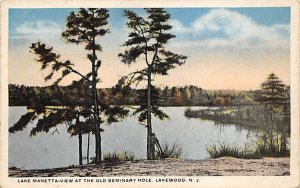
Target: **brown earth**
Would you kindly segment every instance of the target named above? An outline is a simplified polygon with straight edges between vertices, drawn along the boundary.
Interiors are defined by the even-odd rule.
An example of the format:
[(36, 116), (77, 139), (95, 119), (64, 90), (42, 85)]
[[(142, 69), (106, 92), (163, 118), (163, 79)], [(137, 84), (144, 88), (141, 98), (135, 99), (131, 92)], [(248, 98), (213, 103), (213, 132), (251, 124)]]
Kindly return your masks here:
[(41, 170), (24, 170), (13, 168), (9, 168), (9, 176), (12, 177), (101, 177), (124, 176), (283, 176), (290, 175), (290, 158), (274, 158), (252, 159), (240, 159), (223, 157), (218, 159), (200, 160), (188, 160), (172, 159), (148, 161), (144, 160), (138, 161), (130, 161), (112, 165), (105, 163), (97, 165), (93, 164), (60, 168), (47, 169)]

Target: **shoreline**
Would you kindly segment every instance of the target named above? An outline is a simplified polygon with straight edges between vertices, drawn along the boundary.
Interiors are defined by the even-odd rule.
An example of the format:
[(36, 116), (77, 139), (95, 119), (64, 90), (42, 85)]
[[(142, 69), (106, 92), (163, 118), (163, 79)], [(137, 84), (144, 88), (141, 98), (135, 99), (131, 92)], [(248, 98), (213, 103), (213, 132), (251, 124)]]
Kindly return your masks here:
[(79, 166), (74, 166), (58, 168), (46, 169), (24, 170), (16, 168), (10, 168), (8, 171), (10, 177), (103, 177), (126, 176), (285, 176), (290, 175), (290, 157), (276, 158), (248, 159), (240, 159), (228, 157), (222, 157), (222, 158), (203, 160), (191, 160), (175, 159), (155, 160), (147, 161), (149, 160), (129, 161), (113, 164), (106, 163), (98, 164), (90, 164)]

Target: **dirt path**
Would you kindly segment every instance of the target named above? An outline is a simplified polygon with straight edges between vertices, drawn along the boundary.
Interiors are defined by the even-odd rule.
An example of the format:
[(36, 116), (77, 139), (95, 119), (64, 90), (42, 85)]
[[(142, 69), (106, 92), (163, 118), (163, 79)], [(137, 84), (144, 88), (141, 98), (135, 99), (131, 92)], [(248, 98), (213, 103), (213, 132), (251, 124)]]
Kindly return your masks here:
[(9, 176), (12, 177), (100, 177), (123, 176), (275, 176), (290, 175), (290, 158), (274, 158), (252, 159), (218, 158), (220, 159), (202, 160), (173, 160), (173, 159), (149, 161), (142, 161), (126, 162), (114, 165), (105, 164), (97, 165), (92, 164), (80, 166), (40, 170), (31, 170), (9, 169)]

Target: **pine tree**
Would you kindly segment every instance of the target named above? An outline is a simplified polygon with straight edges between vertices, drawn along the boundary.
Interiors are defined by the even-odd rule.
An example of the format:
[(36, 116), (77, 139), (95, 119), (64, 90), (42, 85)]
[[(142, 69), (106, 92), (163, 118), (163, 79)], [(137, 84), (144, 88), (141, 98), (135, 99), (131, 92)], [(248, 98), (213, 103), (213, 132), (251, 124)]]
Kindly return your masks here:
[[(102, 37), (110, 31), (107, 26), (109, 14), (107, 9), (97, 9), (93, 8), (85, 9), (81, 8), (78, 12), (71, 12), (67, 19), (66, 27), (61, 36), (69, 43), (84, 44), (87, 51), (88, 51), (87, 56), (91, 65), (91, 72), (84, 74), (74, 68), (74, 64), (68, 60), (62, 61), (59, 54), (55, 52), (52, 47), (40, 42), (33, 43), (30, 47), (30, 51), (37, 56), (36, 60), (41, 66), (42, 70), (49, 68), (51, 69), (50, 73), (45, 77), (45, 81), (52, 80), (55, 74), (61, 74), (52, 85), (57, 85), (67, 76), (72, 73), (78, 75), (80, 79), (72, 82), (71, 87), (76, 88), (80, 87), (84, 90), (91, 88), (89, 93), (85, 93), (85, 101), (83, 101), (84, 107), (91, 112), (94, 128), (93, 132), (95, 136), (95, 163), (101, 163), (101, 131), (100, 124), (105, 122), (110, 123), (116, 122), (127, 115), (128, 111), (121, 107), (117, 106), (110, 106), (98, 100), (100, 97), (97, 91), (97, 84), (99, 81), (98, 71), (101, 65), (101, 61), (97, 58), (97, 53), (102, 51), (101, 45), (97, 43), (99, 37)], [(30, 121), (37, 118), (41, 114), (51, 113), (47, 116), (39, 120), (37, 126), (32, 130), (32, 134), (43, 131), (48, 132), (50, 128), (54, 127), (63, 122), (71, 122), (76, 121), (75, 126), (82, 126), (79, 122), (79, 116), (82, 112), (81, 110), (77, 111), (72, 110), (77, 108), (76, 105), (67, 106), (64, 108), (58, 108), (46, 107), (36, 101), (36, 105), (29, 107), (30, 111), (21, 118), (9, 131), (12, 132), (23, 130)], [(78, 127), (77, 128), (80, 140), (82, 129)], [(75, 98), (70, 101), (70, 102), (78, 105)], [(63, 116), (66, 112), (67, 116)]]
[(286, 89), (287, 89), (286, 85), (280, 80), (278, 76), (273, 73), (270, 73), (267, 78), (261, 85), (261, 90), (259, 90), (256, 92), (255, 99), (257, 101), (273, 108), (274, 105), (282, 105), (287, 103)]
[(96, 52), (102, 51), (101, 45), (96, 42), (97, 38), (105, 35), (110, 31), (107, 27), (109, 14), (107, 9), (80, 9), (78, 13), (73, 12), (68, 16), (67, 21), (66, 30), (62, 34), (63, 38), (65, 38), (68, 42), (77, 44), (82, 43), (85, 45), (85, 49), (89, 52), (87, 56), (90, 61), (92, 67), (91, 74), (92, 79), (91, 84), (94, 112), (93, 112), (95, 131), (96, 148), (95, 150), (96, 154), (95, 158), (95, 162), (98, 163), (101, 161), (101, 143), (100, 124), (101, 120), (99, 112), (99, 105), (97, 89), (98, 75), (98, 70), (101, 66), (101, 62), (102, 61), (98, 60)]
[[(264, 119), (263, 121), (264, 125), (270, 128), (267, 132), (263, 134), (264, 138), (264, 144), (263, 151), (268, 151), (272, 153), (272, 154), (281, 155), (281, 154), (285, 155), (287, 151), (287, 143), (286, 138), (289, 133), (290, 127), (289, 97), (289, 88), (280, 80), (278, 76), (273, 73), (270, 73), (267, 78), (261, 85), (261, 89), (255, 92), (255, 100), (264, 105), (265, 110), (266, 110), (263, 114)], [(279, 111), (281, 115), (277, 115)], [(279, 135), (281, 135), (281, 139), (279, 139)], [(274, 134), (273, 129), (276, 129)]]
[[(144, 64), (146, 68), (134, 72), (128, 75), (123, 78), (130, 84), (135, 82), (137, 85), (140, 81), (147, 80), (147, 87), (146, 113), (141, 113), (142, 117), (144, 115), (147, 122), (147, 159), (154, 159), (154, 144), (151, 140), (153, 134), (151, 120), (151, 113), (158, 114), (152, 110), (151, 92), (153, 87), (152, 83), (153, 75), (167, 75), (168, 71), (176, 67), (176, 65), (183, 65), (188, 57), (174, 53), (165, 49), (165, 47), (169, 40), (176, 37), (169, 32), (172, 27), (168, 22), (171, 16), (167, 11), (161, 8), (148, 8), (145, 9), (147, 16), (146, 18), (139, 16), (134, 12), (130, 10), (125, 10), (124, 15), (127, 19), (127, 25), (130, 30), (127, 41), (124, 44), (128, 49), (118, 55), (124, 64), (131, 64), (141, 60)], [(155, 108), (159, 114), (164, 113), (156, 107)], [(140, 119), (145, 119), (140, 116)]]

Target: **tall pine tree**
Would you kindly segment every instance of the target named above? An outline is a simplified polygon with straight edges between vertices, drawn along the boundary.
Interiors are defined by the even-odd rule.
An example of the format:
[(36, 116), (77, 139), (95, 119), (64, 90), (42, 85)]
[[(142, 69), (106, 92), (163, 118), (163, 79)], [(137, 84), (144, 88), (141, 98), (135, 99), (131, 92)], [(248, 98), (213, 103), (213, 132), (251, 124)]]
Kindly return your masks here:
[(261, 85), (261, 89), (257, 91), (255, 96), (255, 100), (261, 103), (265, 104), (265, 106), (269, 108), (269, 107), (272, 108), (275, 106), (287, 104), (290, 101), (286, 101), (288, 100), (287, 93), (287, 86), (280, 80), (278, 76), (273, 73), (270, 73), (267, 78)]
[(139, 120), (146, 120), (147, 132), (147, 159), (155, 159), (153, 138), (151, 119), (151, 114), (153, 114), (161, 119), (168, 116), (159, 110), (157, 106), (153, 104), (152, 100), (154, 88), (152, 84), (153, 76), (156, 75), (167, 75), (168, 71), (176, 67), (176, 65), (180, 65), (184, 64), (187, 58), (186, 56), (180, 55), (165, 49), (167, 42), (171, 39), (176, 37), (170, 33), (171, 26), (169, 22), (171, 16), (165, 9), (159, 8), (147, 8), (145, 9), (147, 16), (145, 18), (138, 15), (134, 12), (130, 10), (125, 10), (124, 15), (127, 19), (127, 25), (130, 30), (127, 41), (123, 45), (128, 48), (124, 52), (119, 54), (121, 61), (125, 64), (131, 64), (136, 62), (140, 62), (144, 63), (145, 67), (144, 69), (134, 72), (124, 77), (122, 83), (129, 84), (134, 83), (138, 83), (141, 81), (146, 80), (147, 84), (146, 91), (146, 104), (145, 108), (142, 103), (140, 110), (144, 108), (145, 112), (140, 114)]
[(81, 43), (85, 45), (85, 48), (88, 52), (87, 56), (91, 64), (92, 69), (91, 74), (92, 79), (91, 82), (91, 88), (93, 104), (93, 115), (94, 119), (96, 148), (95, 149), (95, 162), (98, 163), (101, 161), (101, 142), (100, 125), (101, 119), (99, 111), (99, 105), (97, 89), (98, 75), (98, 70), (101, 66), (101, 62), (99, 59), (98, 61), (97, 52), (103, 51), (101, 45), (97, 43), (96, 39), (105, 35), (110, 31), (107, 26), (109, 15), (107, 9), (80, 9), (77, 13), (73, 12), (68, 16), (67, 21), (66, 28), (62, 35), (68, 42), (77, 44)]

